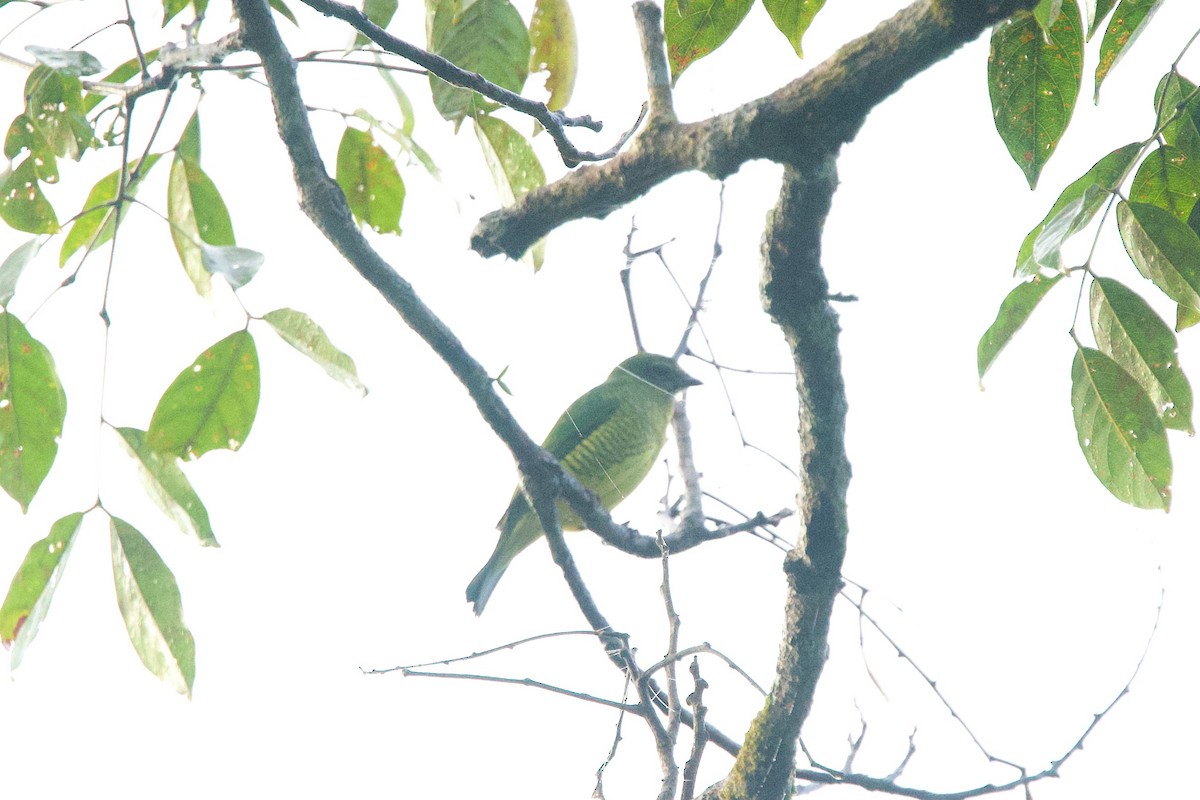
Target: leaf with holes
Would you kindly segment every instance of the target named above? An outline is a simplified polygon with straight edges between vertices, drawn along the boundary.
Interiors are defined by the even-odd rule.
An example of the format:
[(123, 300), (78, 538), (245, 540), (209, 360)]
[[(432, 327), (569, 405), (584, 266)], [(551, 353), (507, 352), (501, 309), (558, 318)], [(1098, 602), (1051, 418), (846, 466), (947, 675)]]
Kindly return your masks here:
[(183, 458), (197, 458), (214, 449), (237, 450), (244, 442), (254, 422), (260, 395), (260, 368), (255, 344), (252, 336), (245, 330), (235, 332), (205, 351), (187, 368), (182, 371), (161, 397), (152, 417), (146, 439), (153, 450)]
[(529, 27), (529, 36), (532, 48), (529, 66), (530, 73), (547, 72), (545, 85), (550, 94), (546, 104), (551, 111), (563, 109), (571, 98), (577, 73), (578, 48), (574, 20), (567, 0), (537, 0)]
[(1099, 349), (1139, 382), (1146, 391), (1167, 428), (1194, 433), (1192, 421), (1193, 395), (1190, 385), (1178, 362), (1177, 341), (1169, 327), (1140, 296), (1115, 280), (1099, 278), (1093, 281), (1090, 292), (1090, 315), (1092, 328)]
[(375, 141), (371, 133), (347, 127), (339, 145), (336, 164), (336, 181), (345, 195), (355, 219), (378, 233), (401, 233), (399, 222), (405, 196), (405, 186), (393, 160)]
[(1111, 71), (1138, 37), (1161, 4), (1163, 0), (1121, 0), (1106, 29), (1101, 44), (1099, 60), (1095, 73), (1095, 84), (1094, 101), (1098, 102), (1101, 85)]
[(12, 228), (29, 233), (41, 234), (54, 233), (59, 230), (59, 224), (53, 207), (42, 191), (35, 168), (35, 158), (31, 156), (24, 159), (21, 164), (0, 176), (0, 218)]
[(1164, 426), (1153, 404), (1139, 383), (1114, 361), (1096, 349), (1078, 347), (1072, 368), (1072, 387), (1071, 400), (1079, 445), (1089, 465), (1104, 486), (1117, 498), (1136, 507), (1167, 510), (1169, 506), (1172, 465)]
[(181, 694), (191, 695), (195, 672), (195, 645), (193, 637), (183, 619), (181, 596), (174, 576), (153, 547), (139, 531), (123, 520), (113, 517), (110, 524), (110, 538), (113, 574), (119, 608), (131, 642), (146, 668)]
[(65, 569), (67, 558), (83, 520), (83, 513), (74, 513), (61, 518), (52, 525), (49, 534), (32, 545), (14, 576), (0, 610), (0, 643), (11, 648), (10, 669), (14, 670), (19, 667), (25, 651), (35, 638), (39, 625), (48, 612), (55, 591)]
[(176, 457), (156, 451), (147, 444), (145, 432), (137, 428), (123, 427), (114, 429), (129, 455), (137, 461), (142, 477), (142, 482), (150, 499), (185, 533), (195, 537), (201, 545), (215, 547), (219, 546), (212, 528), (207, 510), (179, 465)]
[[(502, 120), (484, 115), (475, 119), (477, 137), (503, 205), (510, 206), (522, 199), (529, 191), (545, 184), (545, 173), (530, 144), (522, 135)], [(540, 269), (544, 256), (544, 238), (529, 249), (528, 256), (535, 270)]]
[(54, 462), (66, 412), (66, 397), (58, 378), (53, 359), (45, 346), (31, 336), (19, 319), (10, 313), (4, 311), (0, 316), (0, 444), (0, 486), (26, 510)]
[(988, 85), (996, 128), (1013, 159), (1025, 174), (1031, 189), (1035, 187), (1041, 171), (1055, 150), (1068, 125), (1078, 97), (1082, 73), (1083, 43), (1078, 6), (1074, 0), (1064, 0), (1060, 14), (1049, 32), (1044, 33), (1032, 12), (1021, 12), (993, 28), (988, 67)]

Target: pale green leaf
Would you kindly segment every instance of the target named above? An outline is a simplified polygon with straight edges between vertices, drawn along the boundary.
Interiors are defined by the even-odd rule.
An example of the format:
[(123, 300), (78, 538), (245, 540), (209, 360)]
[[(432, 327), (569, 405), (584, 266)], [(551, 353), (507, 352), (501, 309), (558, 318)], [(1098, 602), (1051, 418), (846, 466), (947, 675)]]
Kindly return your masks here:
[(114, 429), (129, 455), (137, 461), (147, 495), (183, 532), (196, 538), (201, 545), (215, 547), (219, 546), (211, 525), (207, 509), (182, 470), (176, 457), (158, 452), (149, 446), (146, 440), (146, 432), (135, 428), (124, 427)]
[(68, 515), (54, 522), (48, 535), (31, 546), (13, 578), (0, 610), (0, 643), (11, 648), (10, 669), (14, 670), (19, 667), (25, 651), (35, 638), (40, 624), (47, 614), (55, 591), (65, 569), (67, 558), (83, 520), (83, 514), (76, 512)]
[(333, 345), (324, 329), (303, 312), (288, 308), (282, 308), (266, 313), (263, 318), (279, 335), (283, 340), (315, 362), (332, 378), (362, 396), (367, 395), (367, 389), (358, 378), (355, 362), (351, 357)]
[(744, 19), (753, 4), (753, 0), (690, 0), (685, 7), (677, 0), (666, 0), (663, 12), (668, 61), (673, 83), (695, 61), (706, 56), (721, 46)]
[(66, 397), (58, 378), (53, 359), (44, 345), (32, 337), (20, 320), (9, 312), (0, 312), (0, 486), (26, 510), (54, 462), (66, 412)]
[(532, 48), (528, 72), (548, 72), (545, 84), (550, 96), (546, 103), (550, 110), (560, 110), (566, 106), (572, 94), (577, 72), (578, 48), (574, 20), (567, 0), (536, 0), (529, 28), (529, 36)]
[(977, 347), (977, 364), (978, 374), (981, 379), (1001, 352), (1020, 328), (1024, 325), (1038, 304), (1051, 288), (1063, 278), (1063, 273), (1052, 277), (1036, 276), (1020, 284), (1009, 292), (1001, 304), (995, 320), (981, 338)]

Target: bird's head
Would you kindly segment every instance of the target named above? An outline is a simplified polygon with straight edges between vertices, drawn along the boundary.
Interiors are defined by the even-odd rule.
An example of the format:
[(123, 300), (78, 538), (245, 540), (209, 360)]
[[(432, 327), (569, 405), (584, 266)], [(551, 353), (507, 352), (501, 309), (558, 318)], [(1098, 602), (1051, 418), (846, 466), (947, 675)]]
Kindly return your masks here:
[(652, 385), (670, 394), (674, 394), (701, 382), (687, 373), (671, 358), (651, 353), (640, 353), (625, 360), (614, 369), (609, 379), (632, 378)]

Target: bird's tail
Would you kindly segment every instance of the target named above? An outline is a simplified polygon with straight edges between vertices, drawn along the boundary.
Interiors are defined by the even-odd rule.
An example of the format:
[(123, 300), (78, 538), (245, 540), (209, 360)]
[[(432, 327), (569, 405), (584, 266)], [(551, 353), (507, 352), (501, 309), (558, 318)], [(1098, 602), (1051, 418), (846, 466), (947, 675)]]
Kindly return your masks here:
[(470, 583), (466, 591), (466, 599), (474, 604), (474, 613), (478, 616), (482, 613), (495, 587), (511, 561), (511, 557), (505, 559), (501, 553), (499, 547)]

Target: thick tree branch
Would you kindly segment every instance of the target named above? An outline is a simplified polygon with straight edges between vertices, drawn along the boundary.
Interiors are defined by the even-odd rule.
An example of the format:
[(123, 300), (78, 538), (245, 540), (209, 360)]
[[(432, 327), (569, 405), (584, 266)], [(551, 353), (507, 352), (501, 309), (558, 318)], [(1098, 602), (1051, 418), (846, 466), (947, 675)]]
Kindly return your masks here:
[(747, 160), (766, 159), (786, 164), (803, 164), (832, 153), (854, 138), (869, 112), (906, 82), (978, 36), (986, 27), (1036, 3), (1032, 0), (920, 0), (841, 49), (836, 54), (801, 77), (773, 93), (701, 122), (675, 123), (665, 114), (639, 134), (626, 152), (601, 165), (589, 165), (527, 195), (515, 205), (484, 216), (473, 233), (470, 246), (482, 255), (520, 257), (531, 245), (567, 221), (590, 217), (601, 218), (639, 197), (672, 176), (689, 171), (701, 171), (719, 180), (737, 171)]

